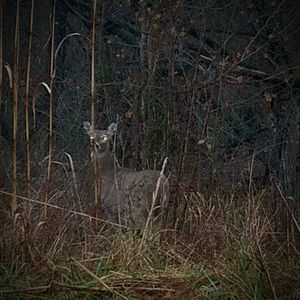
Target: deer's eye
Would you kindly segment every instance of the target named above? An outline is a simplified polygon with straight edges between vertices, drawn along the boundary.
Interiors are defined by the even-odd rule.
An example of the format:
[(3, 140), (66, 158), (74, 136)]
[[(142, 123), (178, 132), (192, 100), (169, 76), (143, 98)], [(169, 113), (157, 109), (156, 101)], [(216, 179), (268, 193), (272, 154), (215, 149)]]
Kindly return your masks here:
[(106, 142), (108, 138), (106, 135), (102, 135), (104, 136), (101, 136), (101, 142)]

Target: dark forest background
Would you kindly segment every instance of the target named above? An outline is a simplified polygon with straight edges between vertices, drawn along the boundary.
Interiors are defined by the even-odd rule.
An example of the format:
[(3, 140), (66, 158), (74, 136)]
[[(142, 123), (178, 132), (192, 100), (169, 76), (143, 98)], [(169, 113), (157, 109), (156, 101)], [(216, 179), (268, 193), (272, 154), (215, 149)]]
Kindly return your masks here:
[[(291, 197), (299, 198), (299, 95), (299, 30), (297, 1), (270, 2), (260, 1), (217, 1), (208, 3), (199, 1), (104, 1), (98, 4), (97, 17), (96, 72), (96, 90), (97, 96), (95, 116), (98, 127), (106, 127), (110, 122), (118, 120), (120, 128), (119, 135), (124, 163), (136, 168), (159, 167), (165, 156), (169, 157), (171, 171), (176, 174), (177, 180), (201, 189), (213, 184), (215, 176), (222, 183), (230, 186), (249, 176), (248, 164), (254, 161), (252, 178), (264, 183), (273, 175), (277, 178)], [(91, 4), (84, 1), (57, 1), (55, 27), (55, 48), (65, 38), (57, 53), (53, 89), (54, 154), (59, 156), (65, 151), (71, 154), (75, 161), (80, 165), (86, 152), (82, 127), (82, 121), (91, 119)], [(40, 82), (49, 82), (52, 1), (36, 1), (34, 11), (32, 38), (32, 54), (29, 97), (30, 110), (34, 109), (35, 123), (31, 122), (32, 137), (37, 142), (32, 149), (38, 161), (47, 155), (48, 117), (48, 96)], [(19, 136), (18, 149), (25, 154), (24, 135), (24, 106), (31, 1), (20, 1), (19, 106)], [(11, 1), (3, 4), (3, 63), (13, 67), (16, 2)], [(12, 120), (12, 102), (8, 76), (4, 73), (1, 91), (1, 106), (8, 123)]]

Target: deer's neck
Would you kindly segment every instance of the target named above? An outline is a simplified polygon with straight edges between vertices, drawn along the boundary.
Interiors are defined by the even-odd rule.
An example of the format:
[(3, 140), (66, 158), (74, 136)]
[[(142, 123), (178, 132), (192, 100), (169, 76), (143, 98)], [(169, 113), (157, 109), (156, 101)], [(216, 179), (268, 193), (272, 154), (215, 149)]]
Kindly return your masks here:
[(106, 178), (112, 178), (114, 175), (115, 169), (115, 165), (113, 157), (111, 154), (112, 153), (105, 153), (97, 156), (97, 164), (100, 169), (101, 175), (101, 177)]

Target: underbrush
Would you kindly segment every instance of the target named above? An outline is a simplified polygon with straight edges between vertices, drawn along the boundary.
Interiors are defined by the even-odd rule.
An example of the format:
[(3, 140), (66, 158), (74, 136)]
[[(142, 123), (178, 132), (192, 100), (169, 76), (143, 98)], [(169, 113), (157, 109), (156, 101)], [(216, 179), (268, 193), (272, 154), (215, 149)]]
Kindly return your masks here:
[(32, 212), (28, 213), (29, 199), (19, 197), (18, 212), (13, 220), (9, 219), (9, 214), (2, 210), (1, 215), (1, 238), (0, 242), (1, 264), (1, 299), (22, 299), (26, 298), (49, 299), (300, 299), (300, 277), (299, 230), (299, 207), (291, 208), (281, 194), (274, 192), (275, 186), (268, 189), (246, 195), (216, 193), (207, 199), (200, 193), (194, 192), (182, 194), (176, 214), (176, 218), (168, 228), (152, 234), (121, 229), (112, 224), (105, 224), (84, 213), (63, 205), (64, 201), (54, 204), (49, 203), (47, 222), (44, 222), (42, 202), (30, 200)]

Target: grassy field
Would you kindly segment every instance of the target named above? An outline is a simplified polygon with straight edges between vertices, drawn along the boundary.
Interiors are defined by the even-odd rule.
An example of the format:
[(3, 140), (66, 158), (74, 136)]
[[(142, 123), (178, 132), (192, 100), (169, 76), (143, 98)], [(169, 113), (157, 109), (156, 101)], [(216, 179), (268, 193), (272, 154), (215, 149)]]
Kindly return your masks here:
[[(205, 198), (201, 193), (191, 192), (182, 194), (175, 224), (155, 233), (139, 231), (121, 230), (116, 226), (95, 221), (92, 216), (54, 203), (55, 192), (49, 202), (47, 222), (43, 217), (43, 206), (39, 201), (25, 198), (18, 198), (18, 209), (13, 221), (3, 209), (1, 213), (1, 299), (175, 299), (300, 299), (299, 218), (299, 208), (292, 207), (283, 196), (279, 186), (274, 183), (268, 188), (256, 193), (223, 195), (215, 193), (209, 198)], [(8, 199), (9, 194), (0, 193)]]

